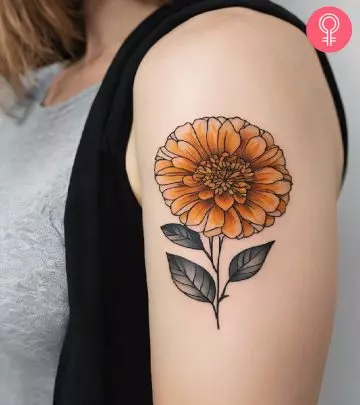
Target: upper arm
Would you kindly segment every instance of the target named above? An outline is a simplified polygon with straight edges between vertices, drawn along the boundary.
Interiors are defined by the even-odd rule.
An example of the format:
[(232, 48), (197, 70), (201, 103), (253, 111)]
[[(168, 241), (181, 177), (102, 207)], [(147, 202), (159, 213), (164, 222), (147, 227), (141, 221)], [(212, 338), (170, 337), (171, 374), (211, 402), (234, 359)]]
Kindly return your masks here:
[[(281, 21), (252, 12), (220, 11), (195, 18), (161, 40), (145, 58), (136, 78), (134, 124), (141, 181), (147, 270), (150, 307), (152, 363), (154, 399), (156, 405), (239, 405), (312, 405), (316, 403), (331, 330), (336, 279), (336, 204), (342, 161), (338, 123), (329, 91), (315, 54), (301, 33)], [(226, 298), (217, 303), (227, 283)], [(210, 247), (211, 241), (214, 249), (212, 262)], [(222, 253), (218, 262), (219, 242)]]

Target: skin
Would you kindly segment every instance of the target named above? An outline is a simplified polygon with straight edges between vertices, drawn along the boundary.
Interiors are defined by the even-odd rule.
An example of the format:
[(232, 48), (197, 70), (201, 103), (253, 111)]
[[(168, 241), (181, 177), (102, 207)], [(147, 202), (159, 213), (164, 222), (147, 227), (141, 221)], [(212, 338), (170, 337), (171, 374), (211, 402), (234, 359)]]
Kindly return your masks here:
[[(277, 19), (244, 9), (235, 8), (210, 12), (194, 18), (170, 33), (152, 48), (140, 65), (134, 85), (134, 121), (126, 158), (128, 176), (134, 192), (143, 208), (147, 272), (150, 304), (153, 388), (155, 405), (313, 405), (317, 403), (331, 333), (336, 292), (337, 233), (336, 224), (336, 202), (339, 191), (343, 158), (339, 126), (331, 97), (314, 51), (300, 31)], [(223, 263), (229, 263), (234, 252), (275, 240), (275, 244), (260, 274), (231, 290), (231, 300), (222, 302), (222, 330), (216, 330), (211, 312), (206, 305), (196, 304), (175, 289), (170, 277), (165, 252), (182, 255), (206, 268), (206, 259), (197, 251), (189, 252), (167, 241), (159, 228), (164, 224), (178, 221), (165, 205), (153, 175), (154, 159), (158, 149), (174, 128), (188, 121), (209, 115), (240, 116), (272, 133), (284, 151), (294, 184), (286, 214), (271, 227), (248, 239), (228, 241), (228, 246), (223, 253)], [(83, 63), (64, 73), (68, 78), (65, 93), (53, 93), (52, 104), (80, 90), (74, 86), (77, 69), (86, 76), (87, 61), (98, 60), (88, 54)], [(101, 77), (101, 68), (85, 84)], [(111, 53), (104, 52), (101, 60), (100, 67)], [(98, 24), (96, 33), (102, 33)]]
[(156, 4), (149, 2), (140, 2), (132, 0), (84, 0), (84, 8), (86, 31), (86, 51), (84, 56), (77, 62), (66, 67), (58, 77), (54, 81), (49, 89), (45, 102), (46, 106), (56, 104), (65, 100), (84, 90), (94, 84), (101, 82), (108, 68), (118, 49), (133, 29), (143, 20), (157, 8)]

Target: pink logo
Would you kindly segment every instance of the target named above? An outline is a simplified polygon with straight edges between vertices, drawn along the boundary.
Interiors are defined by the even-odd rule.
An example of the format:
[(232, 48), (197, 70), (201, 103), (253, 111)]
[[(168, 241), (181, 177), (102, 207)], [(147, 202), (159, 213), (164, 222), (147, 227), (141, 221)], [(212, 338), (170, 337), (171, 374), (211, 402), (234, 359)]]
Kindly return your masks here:
[(327, 6), (328, 7), (323, 7), (314, 12), (310, 17), (307, 26), (307, 36), (312, 45), (317, 49), (323, 52), (337, 52), (344, 48), (350, 41), (352, 34), (352, 24), (350, 19), (346, 13), (339, 8)]

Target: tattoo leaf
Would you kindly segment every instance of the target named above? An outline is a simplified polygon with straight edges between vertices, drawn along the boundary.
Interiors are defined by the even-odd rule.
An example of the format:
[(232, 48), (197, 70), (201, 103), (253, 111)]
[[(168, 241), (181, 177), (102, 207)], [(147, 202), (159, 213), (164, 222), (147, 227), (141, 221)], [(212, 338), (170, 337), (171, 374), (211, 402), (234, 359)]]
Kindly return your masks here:
[(164, 234), (169, 240), (178, 245), (189, 248), (199, 250), (203, 250), (203, 244), (199, 234), (183, 225), (177, 224), (167, 224), (161, 227)]
[(250, 278), (254, 276), (261, 268), (264, 263), (267, 256), (274, 242), (274, 241), (265, 244), (247, 249), (236, 255), (232, 260), (230, 264), (229, 271), (229, 282), (235, 282), (245, 280)]
[(172, 279), (177, 288), (186, 295), (191, 298), (198, 301), (212, 303), (214, 302), (216, 291), (215, 283), (211, 275), (202, 267), (180, 256), (178, 256), (167, 253), (167, 256)]

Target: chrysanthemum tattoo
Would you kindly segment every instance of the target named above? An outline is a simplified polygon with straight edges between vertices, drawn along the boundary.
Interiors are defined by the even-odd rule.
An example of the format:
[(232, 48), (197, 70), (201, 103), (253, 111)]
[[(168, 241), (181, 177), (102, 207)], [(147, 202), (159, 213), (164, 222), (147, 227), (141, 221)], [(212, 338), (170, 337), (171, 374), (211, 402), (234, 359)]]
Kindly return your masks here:
[(165, 145), (158, 150), (155, 161), (155, 177), (165, 202), (170, 208), (172, 214), (179, 217), (180, 223), (167, 224), (161, 227), (164, 235), (175, 244), (192, 249), (202, 250), (209, 260), (211, 269), (207, 270), (183, 257), (167, 253), (172, 280), (180, 291), (192, 299), (211, 304), (216, 318), (218, 329), (220, 325), (219, 313), (222, 300), (229, 296), (227, 292), (230, 283), (245, 280), (254, 276), (261, 268), (272, 246), (274, 241), (247, 249), (235, 255), (228, 270), (228, 281), (221, 287), (220, 282), (220, 261), (221, 251), (226, 238), (235, 239), (247, 238), (273, 225), (276, 219), (285, 213), (289, 200), (289, 196), (292, 186), (292, 178), (287, 170), (284, 154), (281, 148), (275, 144), (273, 136), (268, 132), (240, 118), (210, 117), (196, 120), (179, 127), (167, 138)]

